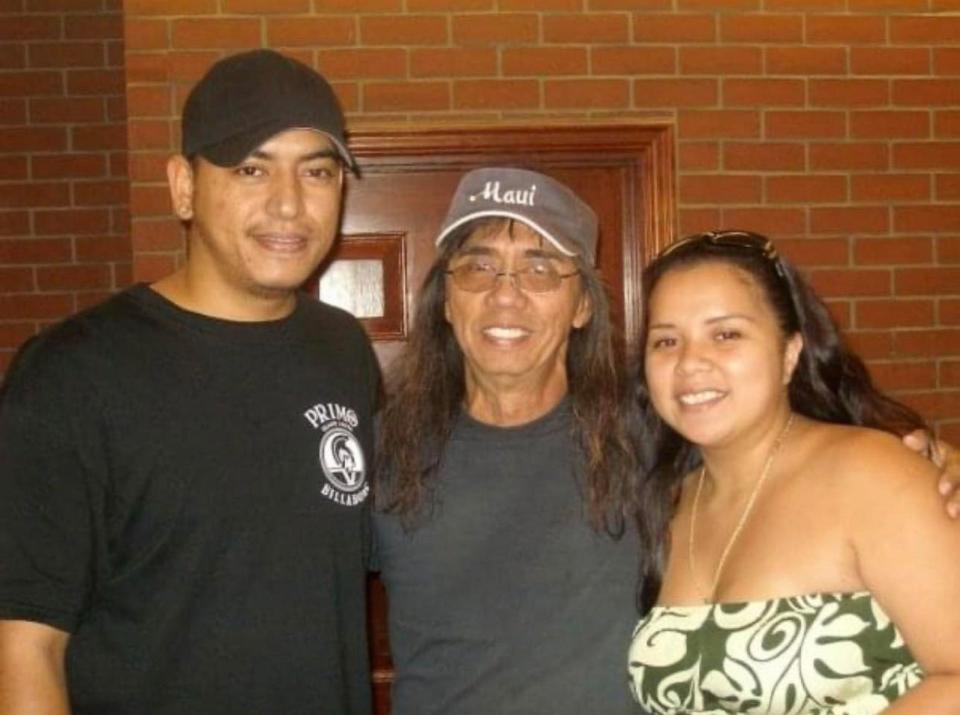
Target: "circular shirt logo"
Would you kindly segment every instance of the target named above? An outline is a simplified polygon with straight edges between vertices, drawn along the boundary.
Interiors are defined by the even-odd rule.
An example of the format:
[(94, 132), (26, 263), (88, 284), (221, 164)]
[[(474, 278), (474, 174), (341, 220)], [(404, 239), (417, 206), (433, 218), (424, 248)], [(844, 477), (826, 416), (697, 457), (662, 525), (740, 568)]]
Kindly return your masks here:
[(333, 428), (325, 433), (320, 443), (319, 458), (325, 476), (334, 487), (345, 493), (352, 493), (361, 489), (365, 484), (365, 462), (363, 452), (357, 438), (348, 430), (341, 428)]

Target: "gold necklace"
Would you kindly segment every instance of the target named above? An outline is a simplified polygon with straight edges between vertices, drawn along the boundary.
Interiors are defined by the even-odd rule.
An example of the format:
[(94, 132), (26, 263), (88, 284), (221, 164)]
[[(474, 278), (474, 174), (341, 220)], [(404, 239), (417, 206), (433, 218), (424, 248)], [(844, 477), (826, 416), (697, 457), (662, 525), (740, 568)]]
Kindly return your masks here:
[(776, 439), (764, 464), (759, 477), (749, 497), (742, 513), (722, 553), (715, 570), (712, 584), (709, 592), (704, 592), (702, 585), (697, 575), (694, 556), (695, 527), (697, 510), (706, 471), (706, 464), (701, 468), (691, 510), (688, 544), (688, 564), (693, 584), (703, 597), (704, 603), (710, 603), (713, 599), (726, 561), (733, 546), (745, 525), (760, 491), (770, 472), (772, 465), (793, 422), (794, 416), (792, 412), (787, 422)]

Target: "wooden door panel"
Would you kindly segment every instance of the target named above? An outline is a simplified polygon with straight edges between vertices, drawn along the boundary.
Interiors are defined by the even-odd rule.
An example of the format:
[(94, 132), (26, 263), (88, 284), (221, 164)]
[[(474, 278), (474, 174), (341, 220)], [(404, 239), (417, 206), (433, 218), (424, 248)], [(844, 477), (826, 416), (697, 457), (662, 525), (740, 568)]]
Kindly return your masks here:
[[(382, 365), (387, 368), (404, 344), (411, 321), (414, 297), (435, 255), (434, 240), (457, 182), (465, 171), (482, 166), (521, 166), (547, 173), (572, 187), (597, 213), (600, 225), (598, 264), (608, 286), (615, 323), (620, 328), (627, 351), (634, 348), (640, 325), (640, 272), (645, 261), (673, 237), (675, 217), (672, 126), (666, 122), (606, 124), (473, 126), (462, 128), (370, 128), (352, 132), (349, 143), (360, 163), (363, 178), (348, 177), (340, 241), (324, 268), (338, 261), (381, 261), (382, 270), (344, 272), (337, 293), (347, 295), (379, 291), (384, 314), (361, 319), (370, 334)], [(390, 664), (386, 622), (387, 599), (378, 578), (370, 578), (370, 629), (376, 714), (389, 713)], [(311, 289), (318, 290), (316, 277)]]

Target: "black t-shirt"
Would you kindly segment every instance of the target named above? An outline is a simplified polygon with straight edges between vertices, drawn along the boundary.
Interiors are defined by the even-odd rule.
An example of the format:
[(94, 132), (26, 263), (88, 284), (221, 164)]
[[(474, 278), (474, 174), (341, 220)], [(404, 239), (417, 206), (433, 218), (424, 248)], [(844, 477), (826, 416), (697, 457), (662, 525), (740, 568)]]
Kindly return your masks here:
[(304, 297), (288, 319), (261, 323), (222, 321), (181, 310), (145, 286), (137, 286), (51, 329), (26, 345), (11, 368), (0, 402), (0, 618), (40, 621), (71, 633), (67, 655), (68, 688), (74, 713), (203, 713), (368, 714), (370, 703), (364, 596), (368, 532), (367, 496), (377, 372), (369, 344), (353, 317)]
[(633, 530), (617, 540), (588, 526), (570, 405), (566, 400), (553, 411), (529, 424), (505, 429), (487, 425), (461, 415), (443, 452), (433, 514), (418, 527), (406, 532), (396, 516), (374, 513), (376, 559), (389, 599), (389, 632), (395, 675), (391, 704), (395, 715), (635, 715), (638, 711), (627, 687), (627, 650), (636, 615), (634, 604), (639, 545)]

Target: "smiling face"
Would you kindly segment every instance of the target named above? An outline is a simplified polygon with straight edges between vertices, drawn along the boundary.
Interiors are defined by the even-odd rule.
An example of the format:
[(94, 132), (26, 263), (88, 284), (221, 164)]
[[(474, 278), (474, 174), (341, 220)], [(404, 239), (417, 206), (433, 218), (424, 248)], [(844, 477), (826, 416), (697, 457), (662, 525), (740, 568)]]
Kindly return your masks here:
[[(446, 277), (445, 315), (465, 357), (467, 399), (480, 384), (491, 390), (523, 390), (561, 398), (567, 392), (566, 356), (571, 331), (586, 324), (590, 317), (590, 304), (582, 289), (580, 276), (574, 275), (560, 281), (560, 286), (551, 292), (534, 293), (519, 289), (511, 276), (501, 276), (490, 290), (471, 292), (458, 287), (451, 276)], [(561, 274), (575, 273), (577, 266), (571, 258), (564, 256), (524, 224), (497, 223), (482, 227), (467, 239), (450, 261), (451, 270), (467, 261), (494, 263), (500, 271), (511, 271), (540, 264), (547, 265)]]
[(786, 339), (762, 290), (750, 275), (726, 262), (712, 261), (670, 270), (657, 283), (648, 301), (649, 325), (645, 348), (645, 377), (655, 409), (666, 422), (689, 441), (700, 446), (724, 446), (742, 438), (753, 439), (769, 424), (771, 416), (788, 405), (787, 385), (803, 344), (798, 334)]
[(200, 158), (188, 165), (184, 159), (171, 163), (170, 174), (173, 199), (181, 217), (190, 220), (187, 272), (192, 285), (223, 302), (239, 305), (259, 301), (292, 302), (294, 292), (310, 275), (326, 255), (336, 235), (341, 202), (342, 169), (328, 137), (309, 129), (291, 129), (272, 136), (235, 167), (220, 167)]

